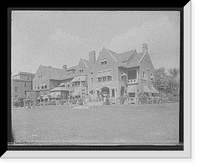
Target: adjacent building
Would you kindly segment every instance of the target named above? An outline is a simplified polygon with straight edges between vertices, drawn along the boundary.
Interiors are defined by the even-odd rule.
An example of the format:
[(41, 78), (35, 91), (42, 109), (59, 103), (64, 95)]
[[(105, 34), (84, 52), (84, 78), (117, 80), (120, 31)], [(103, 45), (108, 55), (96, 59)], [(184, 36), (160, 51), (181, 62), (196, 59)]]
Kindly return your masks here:
[(142, 52), (138, 53), (135, 49), (125, 52), (121, 53), (117, 53), (103, 47), (97, 56), (95, 51), (89, 52), (89, 60), (81, 59), (80, 60), (77, 66), (69, 67), (64, 64), (62, 69), (54, 68), (50, 66), (48, 67), (40, 65), (33, 80), (33, 90), (38, 91), (42, 94), (51, 94), (56, 91), (61, 92), (61, 90), (68, 92), (63, 96), (67, 99), (72, 98), (82, 98), (89, 97), (92, 99), (99, 99), (103, 96), (108, 96), (115, 104), (117, 99), (125, 95), (129, 97), (132, 101), (136, 101), (140, 93), (145, 93), (151, 96), (151, 95), (159, 92), (153, 87), (154, 71), (154, 67), (148, 52), (148, 48), (147, 44), (142, 44)]
[(12, 77), (11, 83), (12, 93), (12, 99), (15, 100), (19, 99), (20, 98), (26, 98), (27, 96), (27, 92), (32, 90), (32, 82), (35, 75), (35, 74), (30, 73), (26, 72), (19, 72), (19, 73), (13, 76)]

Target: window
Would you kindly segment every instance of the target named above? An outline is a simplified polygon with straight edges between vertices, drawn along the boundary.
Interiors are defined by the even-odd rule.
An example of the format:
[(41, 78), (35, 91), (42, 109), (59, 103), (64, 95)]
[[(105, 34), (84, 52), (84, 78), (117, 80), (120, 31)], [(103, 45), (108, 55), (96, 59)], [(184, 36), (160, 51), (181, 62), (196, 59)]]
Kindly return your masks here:
[(135, 97), (135, 93), (129, 93), (130, 98), (131, 97)]
[(79, 71), (81, 74), (83, 72), (83, 68), (80, 68)]
[(15, 87), (15, 92), (18, 92), (18, 87)]
[(112, 93), (112, 95), (111, 93), (112, 97), (115, 97), (115, 89), (111, 89)]
[(80, 82), (75, 82), (75, 86), (77, 87), (80, 86)]
[(91, 77), (91, 83), (93, 83), (93, 77)]
[(151, 80), (155, 79), (154, 78), (152, 73), (151, 76)]
[(112, 76), (107, 76), (108, 81), (111, 81), (112, 80)]
[(41, 86), (41, 90), (42, 89), (45, 87)]
[(125, 81), (126, 80), (126, 76), (124, 74), (122, 77), (121, 75), (121, 80)]
[(15, 95), (15, 97), (18, 97), (18, 95)]
[(103, 77), (103, 82), (107, 81), (106, 80), (106, 77)]
[(107, 59), (105, 58), (104, 57), (101, 61), (101, 65), (107, 64)]
[(145, 77), (145, 71), (143, 71), (142, 76), (144, 79)]
[(38, 89), (39, 91), (39, 87), (38, 85)]
[(101, 82), (102, 80), (102, 78), (98, 78), (98, 82)]
[(137, 70), (130, 70), (132, 71), (128, 71), (128, 80), (133, 79), (137, 79)]
[(26, 96), (26, 89), (24, 93), (25, 93)]
[(26, 79), (29, 80), (29, 77)]
[(42, 78), (42, 74), (41, 74), (37, 76), (39, 77), (37, 78)]
[(26, 83), (25, 82), (24, 87), (26, 87)]
[(45, 85), (45, 89), (47, 89), (47, 85)]

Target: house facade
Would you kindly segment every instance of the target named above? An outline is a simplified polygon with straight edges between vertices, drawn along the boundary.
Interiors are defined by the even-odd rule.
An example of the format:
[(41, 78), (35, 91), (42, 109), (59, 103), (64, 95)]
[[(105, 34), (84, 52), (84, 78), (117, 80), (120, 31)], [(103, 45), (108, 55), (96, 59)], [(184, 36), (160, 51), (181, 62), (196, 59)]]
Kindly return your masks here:
[(137, 100), (140, 93), (145, 93), (151, 95), (159, 92), (153, 87), (154, 71), (154, 67), (148, 52), (148, 48), (147, 44), (142, 44), (142, 52), (138, 53), (135, 49), (125, 52), (121, 53), (116, 53), (104, 47), (102, 49), (97, 56), (95, 51), (89, 52), (89, 60), (81, 59), (77, 65), (69, 68), (64, 64), (62, 69), (58, 69), (50, 67), (40, 66), (33, 80), (33, 90), (37, 90), (46, 94), (52, 91), (52, 89), (61, 90), (61, 89), (55, 87), (63, 87), (68, 91), (66, 99), (73, 98), (82, 98), (89, 97), (94, 100), (100, 100), (103, 96), (108, 96), (110, 100), (114, 103), (116, 103), (118, 98), (125, 96), (125, 95), (129, 97), (133, 102)]
[(137, 53), (137, 51), (133, 50), (119, 54), (112, 51), (108, 49), (104, 48), (99, 52), (99, 55), (93, 66), (91, 70), (93, 74), (90, 74), (89, 79), (90, 77), (89, 86), (89, 94), (91, 91), (93, 98), (98, 98), (100, 94), (106, 94), (115, 104), (117, 99), (125, 95), (129, 96), (133, 101), (137, 100), (139, 93), (144, 93), (151, 94), (153, 86), (154, 72), (154, 67), (148, 52), (148, 48), (147, 44), (143, 44), (141, 53)]
[(65, 87), (69, 92), (68, 94), (71, 96), (76, 96), (78, 97), (86, 94), (88, 86), (87, 85), (87, 76), (89, 72), (89, 63), (87, 60), (81, 59), (80, 60), (77, 66), (72, 66), (74, 67), (67, 68), (67, 65), (63, 65), (63, 69), (54, 68), (50, 66), (44, 66), (40, 65), (33, 80), (33, 90), (35, 91), (39, 91), (41, 96), (41, 94), (45, 95), (50, 93), (54, 88), (61, 87)]
[(13, 100), (16, 100), (20, 98), (26, 98), (27, 94), (27, 92), (32, 90), (33, 86), (32, 88), (32, 82), (35, 75), (35, 74), (24, 72), (19, 72), (19, 73), (13, 76), (12, 77), (11, 83), (12, 97)]

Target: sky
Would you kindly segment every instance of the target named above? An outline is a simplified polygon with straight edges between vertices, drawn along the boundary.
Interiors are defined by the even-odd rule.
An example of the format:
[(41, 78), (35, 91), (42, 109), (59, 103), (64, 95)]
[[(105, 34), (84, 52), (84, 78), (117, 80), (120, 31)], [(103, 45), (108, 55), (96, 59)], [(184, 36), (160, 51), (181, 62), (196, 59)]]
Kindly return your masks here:
[(11, 70), (13, 75), (21, 71), (35, 73), (40, 65), (49, 66), (62, 69), (63, 64), (69, 67), (79, 64), (78, 63), (81, 57), (88, 60), (90, 51), (95, 50), (97, 57), (102, 49), (104, 47), (113, 51), (119, 53), (135, 49), (138, 53), (142, 51), (142, 44), (145, 43), (148, 45), (148, 51), (149, 53), (155, 68), (165, 67), (166, 69), (175, 68), (179, 68), (180, 54), (180, 13), (177, 11), (12, 11), (11, 28)]

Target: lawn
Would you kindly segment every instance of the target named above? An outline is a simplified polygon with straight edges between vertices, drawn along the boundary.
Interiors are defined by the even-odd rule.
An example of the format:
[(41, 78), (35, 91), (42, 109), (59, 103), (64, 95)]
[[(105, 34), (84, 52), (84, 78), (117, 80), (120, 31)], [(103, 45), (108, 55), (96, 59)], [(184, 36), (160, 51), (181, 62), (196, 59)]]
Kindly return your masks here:
[(83, 109), (72, 109), (68, 106), (64, 105), (58, 106), (39, 106), (34, 108), (28, 109), (23, 108), (19, 109), (12, 109), (12, 122), (14, 138), (15, 142), (26, 142), (40, 144), (62, 144), (136, 144), (171, 144), (178, 143), (179, 135), (179, 107), (178, 103), (169, 103), (167, 104), (134, 105), (120, 106), (96, 106), (95, 108)]

